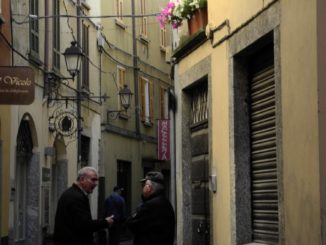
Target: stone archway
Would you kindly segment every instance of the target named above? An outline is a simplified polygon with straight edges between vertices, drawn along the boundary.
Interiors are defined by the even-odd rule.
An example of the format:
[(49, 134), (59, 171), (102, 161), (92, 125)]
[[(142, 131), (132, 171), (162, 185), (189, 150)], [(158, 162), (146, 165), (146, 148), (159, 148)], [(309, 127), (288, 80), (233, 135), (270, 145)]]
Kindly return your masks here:
[(40, 178), (40, 160), (39, 153), (35, 151), (37, 146), (35, 125), (30, 116), (26, 114), (21, 121), (18, 129), (14, 172), (12, 175), (14, 178), (12, 190), (13, 214), (11, 218), (11, 224), (13, 224), (10, 231), (9, 239), (12, 243), (10, 244), (39, 244), (41, 233), (39, 222)]
[(51, 162), (51, 185), (50, 218), (50, 222), (49, 233), (53, 233), (54, 225), (54, 219), (58, 200), (63, 191), (67, 188), (68, 182), (68, 162), (66, 154), (66, 146), (62, 138), (57, 137), (55, 140), (53, 145), (54, 149), (54, 155)]

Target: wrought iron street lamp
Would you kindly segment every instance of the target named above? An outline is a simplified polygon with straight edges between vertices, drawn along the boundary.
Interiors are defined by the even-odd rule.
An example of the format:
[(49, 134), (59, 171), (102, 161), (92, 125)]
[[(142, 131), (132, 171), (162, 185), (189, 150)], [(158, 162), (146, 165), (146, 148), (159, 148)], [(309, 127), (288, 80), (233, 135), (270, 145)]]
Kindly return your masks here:
[(125, 85), (124, 86), (119, 92), (121, 106), (123, 107), (125, 111), (127, 111), (130, 105), (131, 98), (133, 94), (132, 93), (128, 87), (129, 86)]
[(118, 94), (120, 98), (120, 104), (123, 109), (121, 110), (111, 110), (107, 111), (107, 119), (111, 118), (112, 119), (116, 119), (122, 112), (126, 112), (130, 106), (131, 98), (133, 94), (126, 84), (124, 87), (120, 89), (120, 90)]
[(71, 44), (71, 46), (67, 48), (63, 54), (64, 55), (66, 64), (67, 70), (70, 74), (72, 76), (72, 80), (78, 74), (80, 70), (80, 66), (83, 55), (83, 54), (82, 50), (78, 47), (76, 46), (77, 42), (76, 41), (72, 41)]

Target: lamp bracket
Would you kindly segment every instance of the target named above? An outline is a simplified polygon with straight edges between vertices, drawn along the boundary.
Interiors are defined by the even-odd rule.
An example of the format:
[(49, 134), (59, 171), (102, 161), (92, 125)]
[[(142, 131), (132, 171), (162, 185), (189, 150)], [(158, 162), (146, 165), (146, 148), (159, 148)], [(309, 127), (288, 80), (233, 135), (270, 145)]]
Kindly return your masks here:
[(60, 135), (62, 137), (67, 138), (67, 141), (71, 141), (76, 140), (77, 136), (77, 132), (82, 130), (82, 125), (78, 130), (78, 120), (83, 120), (83, 118), (79, 117), (80, 118), (77, 117), (74, 109), (65, 107), (66, 108), (64, 108), (59, 107), (54, 110), (52, 114), (49, 118), (49, 131), (56, 134), (56, 135)]
[(107, 113), (107, 121), (109, 122), (111, 120), (115, 120), (119, 117), (123, 115), (125, 118), (126, 116), (127, 115), (122, 113), (127, 111), (125, 110), (108, 110)]

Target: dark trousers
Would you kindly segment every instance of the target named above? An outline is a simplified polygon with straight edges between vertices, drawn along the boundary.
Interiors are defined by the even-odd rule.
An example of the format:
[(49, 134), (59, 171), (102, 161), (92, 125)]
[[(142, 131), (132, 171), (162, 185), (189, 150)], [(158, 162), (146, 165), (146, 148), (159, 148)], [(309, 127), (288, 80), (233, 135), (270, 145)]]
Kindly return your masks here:
[(109, 232), (108, 245), (119, 245), (120, 241), (121, 228), (121, 224), (117, 223), (113, 224), (109, 229)]

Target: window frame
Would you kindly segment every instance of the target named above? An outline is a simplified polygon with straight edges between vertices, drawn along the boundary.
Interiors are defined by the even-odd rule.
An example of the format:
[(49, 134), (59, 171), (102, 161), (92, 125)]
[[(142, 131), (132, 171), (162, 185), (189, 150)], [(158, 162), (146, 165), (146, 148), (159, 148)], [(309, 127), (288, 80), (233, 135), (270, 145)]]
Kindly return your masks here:
[(123, 0), (115, 0), (115, 13), (116, 15), (115, 20), (115, 24), (121, 28), (124, 29), (126, 29), (127, 26), (124, 24), (123, 13), (124, 12), (123, 9)]
[(82, 72), (81, 70), (82, 78), (81, 76), (82, 82), (82, 89), (85, 89), (89, 91), (90, 87), (88, 86), (90, 85), (89, 80), (89, 75), (90, 77), (89, 70), (89, 29), (89, 25), (84, 22), (82, 24), (82, 50), (84, 55), (82, 61)]
[(169, 111), (168, 104), (169, 92), (167, 88), (162, 86), (160, 88), (160, 115), (161, 119), (169, 119)]
[(148, 20), (146, 16), (144, 16), (142, 15), (146, 15), (146, 0), (140, 0), (140, 14), (144, 17), (141, 18), (140, 29), (140, 31), (141, 37), (147, 39), (148, 35)]
[(53, 55), (52, 59), (53, 65), (54, 70), (60, 70), (61, 63), (60, 58), (61, 60), (60, 43), (60, 17), (58, 17), (60, 14), (60, 2), (58, 1), (54, 1), (53, 4), (53, 17), (54, 15), (53, 22), (53, 49), (52, 53)]
[(147, 126), (152, 126), (153, 124), (153, 82), (148, 79), (144, 77), (140, 77), (140, 83), (141, 89), (140, 87), (141, 97), (141, 121)]
[[(126, 69), (120, 65), (117, 65), (117, 84), (119, 91), (125, 86), (123, 85), (129, 85), (127, 84), (126, 75)], [(118, 108), (118, 110), (123, 110), (123, 108), (121, 105), (120, 100), (120, 96), (117, 96)], [(121, 113), (124, 114), (125, 114), (124, 111)]]
[(164, 28), (160, 28), (160, 46), (161, 50), (165, 50), (167, 45), (166, 30), (165, 26)]
[[(30, 43), (29, 42), (30, 50), (30, 55), (33, 57), (38, 59), (39, 57), (39, 22), (38, 18), (32, 18), (30, 21), (29, 27), (30, 33), (29, 37)], [(29, 3), (29, 11), (30, 15), (34, 15), (39, 16), (39, 1), (37, 0), (30, 0)]]

